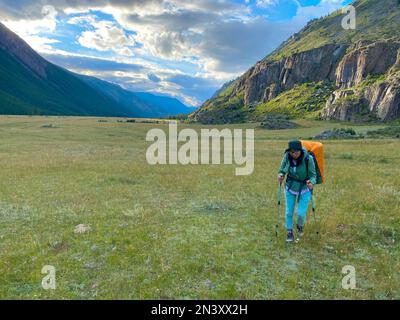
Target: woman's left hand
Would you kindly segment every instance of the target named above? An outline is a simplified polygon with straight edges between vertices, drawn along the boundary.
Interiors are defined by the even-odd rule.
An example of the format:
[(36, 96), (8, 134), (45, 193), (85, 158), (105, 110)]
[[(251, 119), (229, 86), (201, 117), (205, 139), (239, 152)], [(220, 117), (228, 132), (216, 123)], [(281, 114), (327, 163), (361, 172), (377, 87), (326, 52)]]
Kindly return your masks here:
[(308, 179), (307, 183), (307, 187), (311, 190), (313, 189), (313, 185)]

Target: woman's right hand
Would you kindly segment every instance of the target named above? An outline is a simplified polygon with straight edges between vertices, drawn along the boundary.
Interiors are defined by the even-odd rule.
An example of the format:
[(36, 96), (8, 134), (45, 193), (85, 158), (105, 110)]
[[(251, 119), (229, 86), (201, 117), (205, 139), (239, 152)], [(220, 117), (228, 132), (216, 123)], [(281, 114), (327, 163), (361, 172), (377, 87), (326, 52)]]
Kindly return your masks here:
[(279, 183), (282, 183), (284, 177), (282, 177), (284, 176), (280, 174), (279, 173), (278, 178)]

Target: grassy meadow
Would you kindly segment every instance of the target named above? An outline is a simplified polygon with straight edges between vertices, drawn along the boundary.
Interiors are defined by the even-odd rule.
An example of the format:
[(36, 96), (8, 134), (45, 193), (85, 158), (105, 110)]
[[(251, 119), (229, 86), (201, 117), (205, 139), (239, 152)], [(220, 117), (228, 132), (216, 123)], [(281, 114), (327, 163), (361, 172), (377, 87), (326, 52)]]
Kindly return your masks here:
[[(159, 127), (169, 132), (166, 124), (126, 123), (112, 117), (101, 123), (98, 118), (0, 116), (0, 299), (400, 299), (400, 139), (329, 140), (325, 142), (326, 168), (326, 184), (315, 188), (315, 199), (318, 221), (314, 222), (309, 211), (304, 238), (297, 244), (285, 244), (284, 211), (281, 207), (279, 237), (275, 236), (278, 187), (276, 176), (281, 157), (289, 139), (310, 137), (330, 128), (350, 127), (361, 133), (381, 126), (363, 126), (306, 120), (299, 120), (300, 128), (280, 131), (255, 130), (255, 170), (250, 176), (235, 176), (236, 165), (177, 165), (149, 166), (144, 155), (150, 143), (145, 141), (147, 130)], [(342, 290), (342, 267), (352, 265), (356, 270), (356, 290)], [(56, 290), (44, 290), (41, 285), (45, 264), (56, 267)], [(218, 128), (254, 128), (256, 124), (212, 126)], [(73, 232), (80, 223), (91, 229), (80, 234)], [(204, 128), (208, 126), (181, 124), (178, 128)]]

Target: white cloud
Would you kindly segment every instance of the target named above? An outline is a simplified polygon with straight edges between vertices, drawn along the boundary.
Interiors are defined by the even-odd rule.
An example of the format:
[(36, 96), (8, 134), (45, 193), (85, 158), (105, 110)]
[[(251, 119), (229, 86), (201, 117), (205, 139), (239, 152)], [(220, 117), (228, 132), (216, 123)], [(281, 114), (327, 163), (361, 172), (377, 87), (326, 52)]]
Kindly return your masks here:
[(33, 49), (39, 52), (53, 52), (54, 50), (52, 46), (52, 44), (56, 43), (60, 43), (60, 41), (58, 40), (48, 38), (35, 35), (25, 35), (24, 34), (23, 39), (32, 46)]
[(54, 7), (50, 6), (44, 6), (41, 10), (42, 14), (42, 18), (30, 19), (20, 19), (16, 20), (10, 19), (5, 19), (4, 24), (15, 32), (20, 35), (32, 35), (37, 34), (41, 32), (54, 32), (56, 28), (57, 22), (57, 16), (58, 14)]
[(98, 51), (112, 51), (120, 55), (127, 56), (133, 56), (133, 52), (131, 49), (135, 44), (133, 36), (129, 35), (121, 28), (111, 21), (98, 21), (92, 14), (87, 16), (81, 16), (72, 18), (67, 22), (70, 24), (81, 24), (91, 28), (92, 30), (85, 31), (81, 33), (77, 40), (83, 47), (94, 49)]
[(343, 3), (345, 1), (343, 0), (321, 0), (320, 5), (329, 4), (339, 5)]
[(121, 14), (114, 14), (117, 21), (126, 28), (136, 32), (135, 40), (143, 45), (141, 54), (146, 54), (167, 60), (188, 61), (197, 65), (206, 72), (222, 81), (226, 81), (242, 72), (258, 59), (263, 57), (273, 45), (278, 45), (282, 39), (275, 40), (277, 32), (269, 32), (268, 27), (273, 27), (263, 19), (255, 19), (248, 16), (239, 18), (243, 6), (236, 6), (232, 13), (236, 18), (222, 17), (213, 12), (193, 11), (185, 11), (144, 16)]
[(275, 6), (278, 2), (280, 0), (257, 0), (256, 5), (258, 7), (265, 8), (271, 6)]
[(143, 30), (134, 38), (139, 42), (143, 44), (143, 48), (149, 52), (152, 56), (169, 60), (186, 60), (191, 61), (190, 56), (194, 55), (193, 48), (195, 44), (193, 39), (197, 34), (189, 32), (185, 33), (166, 31), (153, 32), (150, 30)]
[(35, 50), (40, 51), (51, 50), (51, 44), (59, 42), (60, 41), (46, 37), (40, 36), (37, 34), (44, 33), (51, 33), (55, 31), (57, 26), (57, 19), (58, 13), (53, 6), (46, 5), (42, 7), (41, 11), (42, 17), (33, 19), (22, 19), (18, 20), (6, 19), (3, 22), (5, 26), (14, 32), (32, 46)]
[(322, 0), (319, 4), (312, 6), (303, 6), (296, 0), (297, 7), (297, 11), (296, 16), (292, 18), (293, 22), (302, 26), (306, 24), (309, 20), (320, 17), (325, 16), (342, 7), (343, 0)]

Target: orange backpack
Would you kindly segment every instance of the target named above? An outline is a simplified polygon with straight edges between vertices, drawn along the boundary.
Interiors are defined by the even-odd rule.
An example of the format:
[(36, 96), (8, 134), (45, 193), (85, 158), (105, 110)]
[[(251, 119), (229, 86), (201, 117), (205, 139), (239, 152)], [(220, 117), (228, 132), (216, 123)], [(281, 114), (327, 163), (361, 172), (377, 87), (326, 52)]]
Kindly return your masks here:
[(311, 157), (313, 157), (316, 169), (317, 175), (317, 184), (320, 184), (325, 182), (324, 168), (324, 155), (323, 144), (319, 142), (312, 141), (300, 140), (302, 144), (303, 147), (307, 150)]

